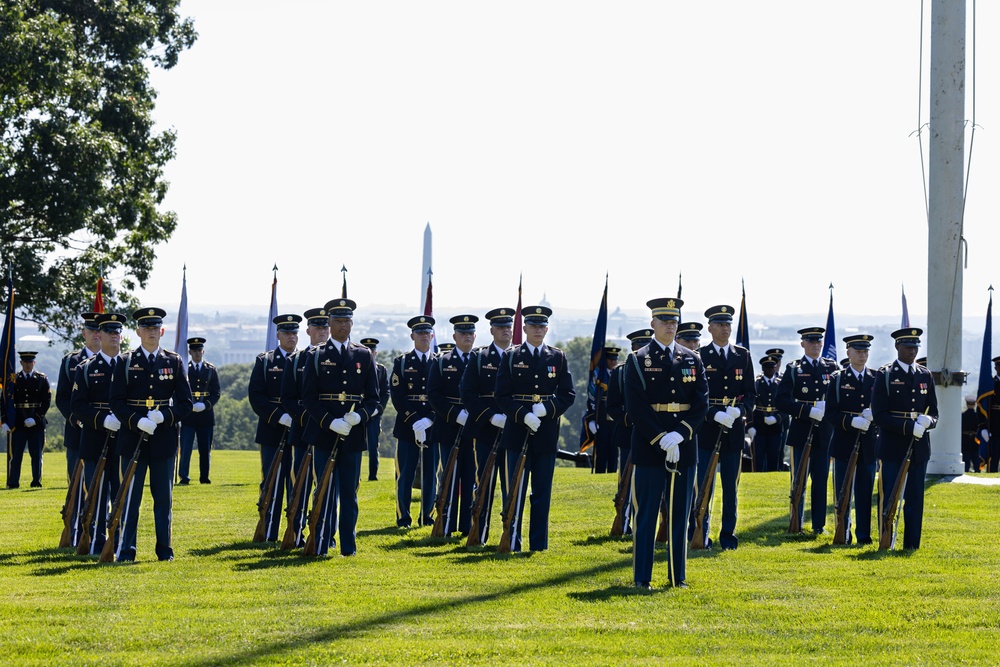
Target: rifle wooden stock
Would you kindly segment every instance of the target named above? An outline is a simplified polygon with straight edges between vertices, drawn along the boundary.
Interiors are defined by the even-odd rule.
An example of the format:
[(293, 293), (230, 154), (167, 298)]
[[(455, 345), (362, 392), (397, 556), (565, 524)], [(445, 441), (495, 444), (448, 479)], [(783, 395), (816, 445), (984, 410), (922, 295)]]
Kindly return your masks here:
[(295, 522), (306, 481), (311, 473), (311, 468), (313, 456), (313, 445), (309, 445), (297, 473), (293, 487), (292, 499), (287, 509), (286, 519), (286, 529), (284, 533), (280, 548), (286, 550), (294, 548), (297, 540), (297, 526)]
[(706, 549), (707, 541), (704, 531), (704, 521), (710, 499), (710, 490), (715, 477), (715, 473), (720, 454), (722, 438), (730, 430), (720, 425), (719, 432), (707, 465), (704, 478), (699, 488), (698, 502), (695, 525), (689, 548), (697, 550)]
[(623, 535), (624, 515), (625, 511), (626, 501), (629, 497), (633, 467), (631, 453), (631, 449), (624, 465), (618, 491), (615, 500), (615, 515), (610, 532), (610, 536), (618, 537)]
[(520, 487), (523, 480), (529, 443), (533, 433), (529, 428), (517, 462), (512, 482), (508, 487), (508, 495), (503, 514), (503, 532), (498, 547), (498, 553), (509, 553), (512, 548), (513, 528), (516, 524), (517, 520), (515, 509), (520, 501)]
[(144, 432), (137, 445), (124, 475), (113, 506), (111, 518), (108, 523), (108, 535), (98, 562), (102, 563), (115, 562), (115, 539), (120, 527), (125, 502), (129, 494), (131, 485), (134, 478), (140, 452), (142, 447), (148, 440), (149, 435)]
[(84, 462), (81, 457), (77, 462), (68, 488), (66, 500), (63, 510), (63, 516), (64, 526), (60, 538), (58, 546), (60, 548), (72, 546), (72, 534), (76, 517), (76, 512), (74, 511), (76, 504), (76, 497), (83, 482), (83, 474)]
[(860, 441), (863, 432), (859, 430), (848, 462), (840, 495), (837, 500), (833, 544), (838, 545), (847, 544), (847, 520), (850, 509), (850, 499), (859, 455)]
[[(484, 545), (483, 533), (480, 518), (484, 511), (487, 499), (492, 498), (495, 491), (494, 480), (495, 476), (497, 452), (502, 430), (498, 430), (496, 437), (484, 465), (481, 476), (477, 482), (476, 496), (474, 501), (470, 531), (466, 547)], [(489, 522), (487, 517), (486, 526)]]
[(283, 458), (283, 453), (287, 440), (289, 428), (285, 427), (275, 455), (268, 470), (258, 501), (259, 518), (252, 538), (252, 542), (262, 542), (266, 540), (266, 536), (268, 520), (268, 510), (274, 499), (275, 489)]
[(325, 512), (323, 508), (328, 490), (342, 436), (338, 434), (333, 445), (330, 456), (324, 468), (321, 478), (318, 482), (313, 505), (309, 520), (309, 534), (303, 549), (303, 556), (317, 556), (317, 529), (321, 519), (325, 520)]
[(90, 550), (92, 539), (90, 528), (97, 506), (97, 500), (103, 485), (103, 480), (110, 440), (112, 432), (108, 432), (101, 455), (96, 466), (90, 488), (88, 490), (86, 504), (82, 520), (82, 535), (77, 548), (77, 554), (86, 556)]
[(795, 479), (790, 498), (790, 520), (788, 532), (794, 534), (803, 533), (799, 513), (800, 504), (804, 501), (804, 493), (808, 471), (812, 443), (816, 422), (812, 420), (809, 429), (802, 456)]
[(464, 428), (464, 424), (459, 429), (456, 439), (449, 453), (448, 459), (444, 468), (441, 486), (436, 502), (436, 515), (431, 533), (431, 537), (444, 537), (450, 520), (448, 516), (451, 512), (451, 500), (453, 485), (453, 480), (458, 459), (460, 442)]

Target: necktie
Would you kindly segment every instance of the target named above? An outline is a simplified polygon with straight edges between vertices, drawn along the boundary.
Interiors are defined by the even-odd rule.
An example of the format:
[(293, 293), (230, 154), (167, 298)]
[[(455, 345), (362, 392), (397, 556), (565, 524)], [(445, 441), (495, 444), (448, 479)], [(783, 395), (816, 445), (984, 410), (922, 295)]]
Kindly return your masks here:
[(341, 343), (340, 350), (341, 355), (345, 355), (346, 353), (346, 347), (343, 343), (342, 345)]
[(539, 359), (539, 348), (536, 347), (533, 352), (533, 356), (536, 361)]
[(148, 356), (148, 360), (151, 366), (155, 361), (155, 355), (151, 352)]
[(719, 354), (722, 361), (723, 362), (727, 361), (726, 360), (726, 352), (725, 348), (720, 348), (719, 350)]

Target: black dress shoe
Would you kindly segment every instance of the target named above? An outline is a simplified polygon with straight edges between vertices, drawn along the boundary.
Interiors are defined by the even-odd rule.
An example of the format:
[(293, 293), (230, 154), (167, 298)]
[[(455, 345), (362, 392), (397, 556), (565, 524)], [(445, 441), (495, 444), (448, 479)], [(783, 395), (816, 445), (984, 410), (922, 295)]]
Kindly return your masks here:
[(688, 589), (689, 585), (684, 581), (680, 581), (680, 582), (675, 583), (674, 588), (684, 589)]
[(42, 486), (41, 482), (39, 481), (33, 481), (29, 484), (31, 488), (41, 488)]
[(189, 483), (189, 479), (182, 479), (177, 483), (180, 485), (188, 485)]
[(377, 477), (375, 476), (369, 476), (368, 481), (377, 481)]
[(651, 583), (647, 581), (643, 582), (634, 582), (634, 587), (637, 589), (649, 591), (653, 590)]
[(169, 562), (174, 560), (174, 555), (169, 555), (171, 556), (162, 557), (158, 558), (159, 561), (164, 562)]
[(205, 484), (210, 484), (212, 483), (210, 479), (206, 478), (200, 480), (200, 483)]
[(17, 489), (19, 488), (19, 484), (14, 484), (12, 485), (8, 484), (6, 488), (9, 489)]

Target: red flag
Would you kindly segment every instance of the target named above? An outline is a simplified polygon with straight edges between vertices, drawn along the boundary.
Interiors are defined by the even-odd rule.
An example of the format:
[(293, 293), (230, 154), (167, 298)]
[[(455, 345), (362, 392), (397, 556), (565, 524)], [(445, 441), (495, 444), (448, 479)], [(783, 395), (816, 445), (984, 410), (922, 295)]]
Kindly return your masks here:
[(520, 345), (522, 342), (522, 323), (521, 319), (522, 299), (522, 278), (519, 274), (518, 297), (514, 320), (512, 339), (512, 345)]
[(97, 284), (93, 308), (93, 312), (103, 314), (105, 311), (103, 300), (103, 277), (99, 277)]

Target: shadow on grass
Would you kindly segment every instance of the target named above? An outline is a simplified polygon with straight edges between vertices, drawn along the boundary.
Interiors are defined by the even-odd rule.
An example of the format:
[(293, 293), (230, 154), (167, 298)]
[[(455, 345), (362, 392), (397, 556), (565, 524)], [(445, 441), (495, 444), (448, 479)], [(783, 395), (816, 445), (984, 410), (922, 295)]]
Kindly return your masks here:
[(210, 547), (190, 550), (190, 553), (195, 556), (215, 556), (232, 552), (237, 553), (252, 551), (264, 551), (276, 549), (280, 543), (274, 542), (257, 542), (242, 540), (240, 541), (217, 545)]
[(897, 550), (883, 550), (881, 551), (877, 550), (867, 550), (857, 553), (854, 558), (860, 561), (876, 561), (891, 558), (909, 558), (915, 555), (915, 550), (895, 549)]
[(568, 594), (569, 597), (578, 601), (589, 603), (605, 602), (620, 598), (629, 598), (634, 597), (676, 593), (678, 590), (668, 587), (659, 587), (652, 590), (646, 590), (623, 584), (624, 585), (613, 585), (601, 590), (581, 593), (577, 592)]
[(388, 535), (401, 535), (405, 534), (405, 529), (393, 526), (383, 528), (357, 531), (356, 533), (358, 538), (369, 536)]
[(572, 542), (573, 546), (585, 546), (602, 545), (611, 542), (632, 542), (632, 536), (612, 536), (609, 534), (600, 536), (594, 535), (589, 536), (585, 539)]
[[(441, 611), (451, 611), (484, 603), (490, 603), (534, 590), (558, 586), (577, 580), (587, 580), (597, 575), (629, 566), (631, 561), (624, 560), (552, 576), (541, 580), (517, 584), (492, 592), (455, 599), (446, 599), (414, 606), (356, 620), (334, 624), (319, 630), (300, 634), (293, 638), (271, 642), (249, 650), (241, 649), (239, 653), (226, 656), (190, 660), (179, 664), (194, 667), (253, 665), (280, 662), (283, 655), (316, 644), (320, 645), (363, 635), (372, 631), (380, 632), (385, 626), (397, 624), (408, 619), (417, 619)], [(623, 595), (632, 590), (621, 587), (612, 587), (589, 595)], [(650, 595), (656, 592), (634, 591), (641, 595)]]

